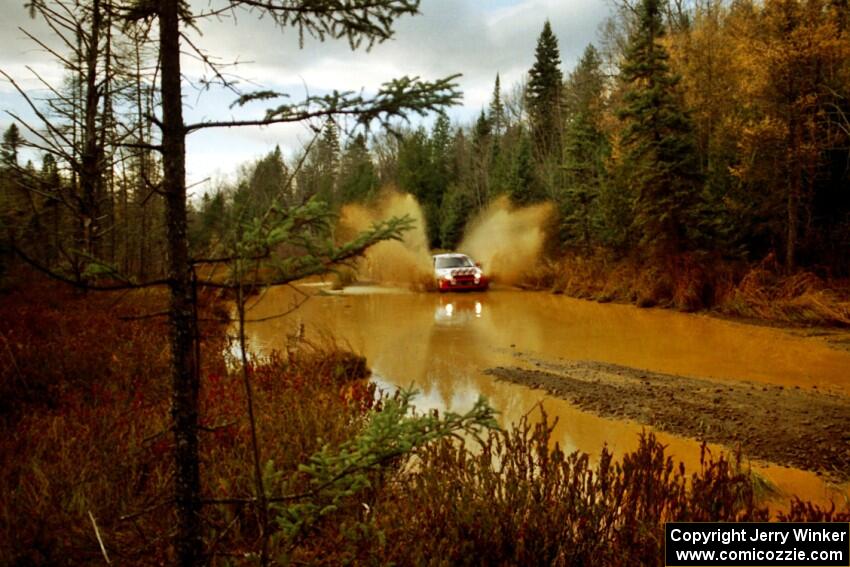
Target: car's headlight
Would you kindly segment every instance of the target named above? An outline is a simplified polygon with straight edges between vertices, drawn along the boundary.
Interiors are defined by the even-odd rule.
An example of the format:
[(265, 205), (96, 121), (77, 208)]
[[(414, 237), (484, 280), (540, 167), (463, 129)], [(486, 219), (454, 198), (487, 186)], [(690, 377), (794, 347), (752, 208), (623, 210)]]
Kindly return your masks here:
[(442, 277), (443, 280), (448, 281), (452, 281), (453, 279), (452, 275), (450, 274), (444, 274)]

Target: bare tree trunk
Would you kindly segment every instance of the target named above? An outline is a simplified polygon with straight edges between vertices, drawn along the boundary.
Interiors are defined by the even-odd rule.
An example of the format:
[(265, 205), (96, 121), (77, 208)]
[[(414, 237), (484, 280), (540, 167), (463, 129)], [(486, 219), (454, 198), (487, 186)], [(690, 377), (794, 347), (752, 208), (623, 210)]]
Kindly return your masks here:
[[(72, 117), (72, 145), (71, 152), (74, 159), (78, 164), (82, 161), (79, 146), (82, 128), (80, 126), (81, 118), (78, 113), (83, 103), (82, 77), (77, 76), (72, 81), (72, 88), (73, 92), (71, 109)], [(80, 213), (83, 208), (83, 201), (78, 167), (72, 167), (71, 172), (71, 191)], [(83, 248), (85, 240), (85, 228), (82, 214), (76, 214), (72, 221), (75, 247)], [(81, 25), (77, 23), (76, 32), (77, 49), (75, 55), (78, 68), (82, 68), (82, 43), (83, 31)], [(79, 266), (80, 262), (79, 255), (75, 252), (73, 256), (73, 263), (72, 268), (77, 278), (79, 278)]]
[[(146, 245), (148, 237), (147, 214), (145, 202), (146, 185), (145, 181), (148, 176), (147, 170), (148, 152), (144, 149), (139, 149), (137, 154), (138, 168), (136, 175), (135, 202), (139, 208), (139, 227), (136, 233), (138, 237), (138, 259), (137, 274), (142, 279), (147, 278), (147, 262)], [(143, 101), (143, 92), (144, 84), (142, 79), (141, 42), (137, 40), (135, 44), (135, 61), (136, 65), (135, 76), (135, 84), (138, 142), (141, 144), (145, 142), (145, 129), (144, 118), (146, 111)]]
[(268, 544), (269, 540), (268, 519), (268, 509), (261, 467), (261, 457), (257, 433), (253, 402), (253, 396), (247, 351), (245, 328), (246, 322), (245, 315), (246, 300), (244, 286), (245, 274), (241, 260), (238, 264), (237, 306), (239, 321), (239, 341), (242, 369), (242, 374), (246, 397), (246, 403), (250, 427), (256, 492), (259, 506), (261, 530), (261, 544), (260, 565), (264, 567), (268, 566)]
[(800, 198), (802, 181), (802, 169), (800, 150), (798, 121), (792, 117), (789, 126), (790, 145), (789, 150), (790, 166), (791, 170), (788, 181), (787, 200), (786, 204), (787, 222), (786, 248), (785, 261), (786, 268), (790, 273), (796, 268), (796, 251), (798, 236), (799, 202)]
[[(109, 259), (114, 266), (116, 259), (117, 236), (118, 224), (116, 218), (115, 180), (115, 167), (112, 161), (114, 149), (112, 146), (115, 140), (114, 133), (115, 122), (114, 117), (112, 84), (113, 78), (112, 27), (112, 6), (110, 0), (104, 0), (105, 20), (103, 25), (105, 36), (103, 55), (103, 109), (101, 119), (101, 126), (99, 148), (99, 162), (98, 166), (100, 183), (98, 185), (101, 193), (98, 197), (98, 211), (101, 203), (108, 202), (108, 213), (104, 217), (109, 221), (106, 229), (110, 231)], [(108, 143), (110, 156), (107, 154)]]
[(101, 15), (99, 0), (92, 0), (92, 20), (86, 55), (86, 66), (83, 139), (80, 179), (82, 193), (81, 210), (83, 221), (83, 248), (89, 255), (96, 255), (98, 251), (96, 244), (98, 233), (99, 214), (98, 209), (101, 150), (98, 143), (97, 120), (99, 97), (97, 75), (98, 52), (100, 39)]
[(202, 554), (198, 437), (198, 402), (199, 384), (194, 346), (196, 338), (191, 283), (191, 268), (188, 249), (185, 174), (185, 128), (183, 122), (180, 59), (179, 0), (162, 0), (159, 5), (161, 71), (163, 171), (162, 189), (165, 196), (169, 283), (172, 366), (172, 413), (175, 441), (175, 499), (178, 516), (176, 547), (179, 565), (192, 566), (200, 564)]

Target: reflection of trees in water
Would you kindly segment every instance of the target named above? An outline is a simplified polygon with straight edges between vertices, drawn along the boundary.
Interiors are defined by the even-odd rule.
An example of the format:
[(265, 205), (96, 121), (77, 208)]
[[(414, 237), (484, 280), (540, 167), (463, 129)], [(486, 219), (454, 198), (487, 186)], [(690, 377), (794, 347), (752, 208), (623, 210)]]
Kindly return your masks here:
[[(731, 378), (747, 377), (755, 370), (772, 374), (772, 380), (808, 380), (822, 388), (846, 375), (848, 355), (807, 340), (788, 336), (779, 330), (757, 328), (704, 317), (659, 310), (640, 310), (630, 306), (606, 305), (538, 293), (497, 291), (465, 294), (408, 293), (315, 297), (288, 318), (250, 326), (251, 341), (281, 348), (288, 332), (303, 321), (309, 338), (323, 330), (366, 356), (370, 366), (395, 386), (407, 387), (414, 383), (423, 392), (417, 407), (461, 410), (470, 406), (479, 393), (489, 398), (504, 426), (516, 421), (542, 399), (550, 418), (559, 420), (552, 436), (567, 452), (577, 448), (596, 457), (605, 443), (618, 455), (635, 447), (641, 427), (632, 423), (604, 419), (577, 410), (568, 403), (522, 386), (497, 381), (481, 372), (488, 367), (530, 364), (512, 356), (517, 350), (556, 363), (558, 358), (608, 361), (663, 372), (701, 375), (712, 371)], [(816, 498), (823, 484), (808, 473), (773, 472), (770, 476), (783, 486), (808, 498)], [(699, 444), (690, 440), (659, 434), (659, 438), (691, 469), (698, 463)], [(274, 289), (251, 314), (254, 318), (280, 312), (290, 305), (287, 294)], [(451, 303), (452, 323), (440, 320)], [(782, 350), (770, 356), (758, 356), (769, 349)], [(739, 361), (746, 356), (756, 356), (756, 360)], [(482, 307), (478, 318), (476, 303)]]

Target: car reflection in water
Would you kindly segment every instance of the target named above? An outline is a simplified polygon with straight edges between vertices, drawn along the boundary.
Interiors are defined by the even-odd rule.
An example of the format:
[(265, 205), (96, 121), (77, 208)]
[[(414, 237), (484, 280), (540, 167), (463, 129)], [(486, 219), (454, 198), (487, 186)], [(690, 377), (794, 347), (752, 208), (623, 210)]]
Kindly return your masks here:
[(437, 326), (446, 327), (462, 327), (477, 319), (481, 318), (483, 311), (483, 303), (479, 300), (467, 297), (449, 297), (441, 296), (439, 305), (435, 308), (434, 317), (434, 321)]

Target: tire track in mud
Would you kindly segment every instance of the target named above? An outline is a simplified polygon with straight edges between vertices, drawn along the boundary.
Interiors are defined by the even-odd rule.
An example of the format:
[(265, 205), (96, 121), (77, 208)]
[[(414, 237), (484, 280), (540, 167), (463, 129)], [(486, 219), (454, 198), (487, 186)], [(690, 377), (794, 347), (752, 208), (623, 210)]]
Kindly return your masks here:
[(740, 381), (717, 381), (652, 372), (598, 361), (577, 361), (558, 363), (530, 359), (536, 368), (496, 367), (484, 371), (498, 379), (542, 390), (572, 403), (579, 408), (607, 418), (630, 419), (659, 430), (740, 449), (745, 456), (815, 472), (837, 482), (850, 481), (850, 397), (833, 393)]

